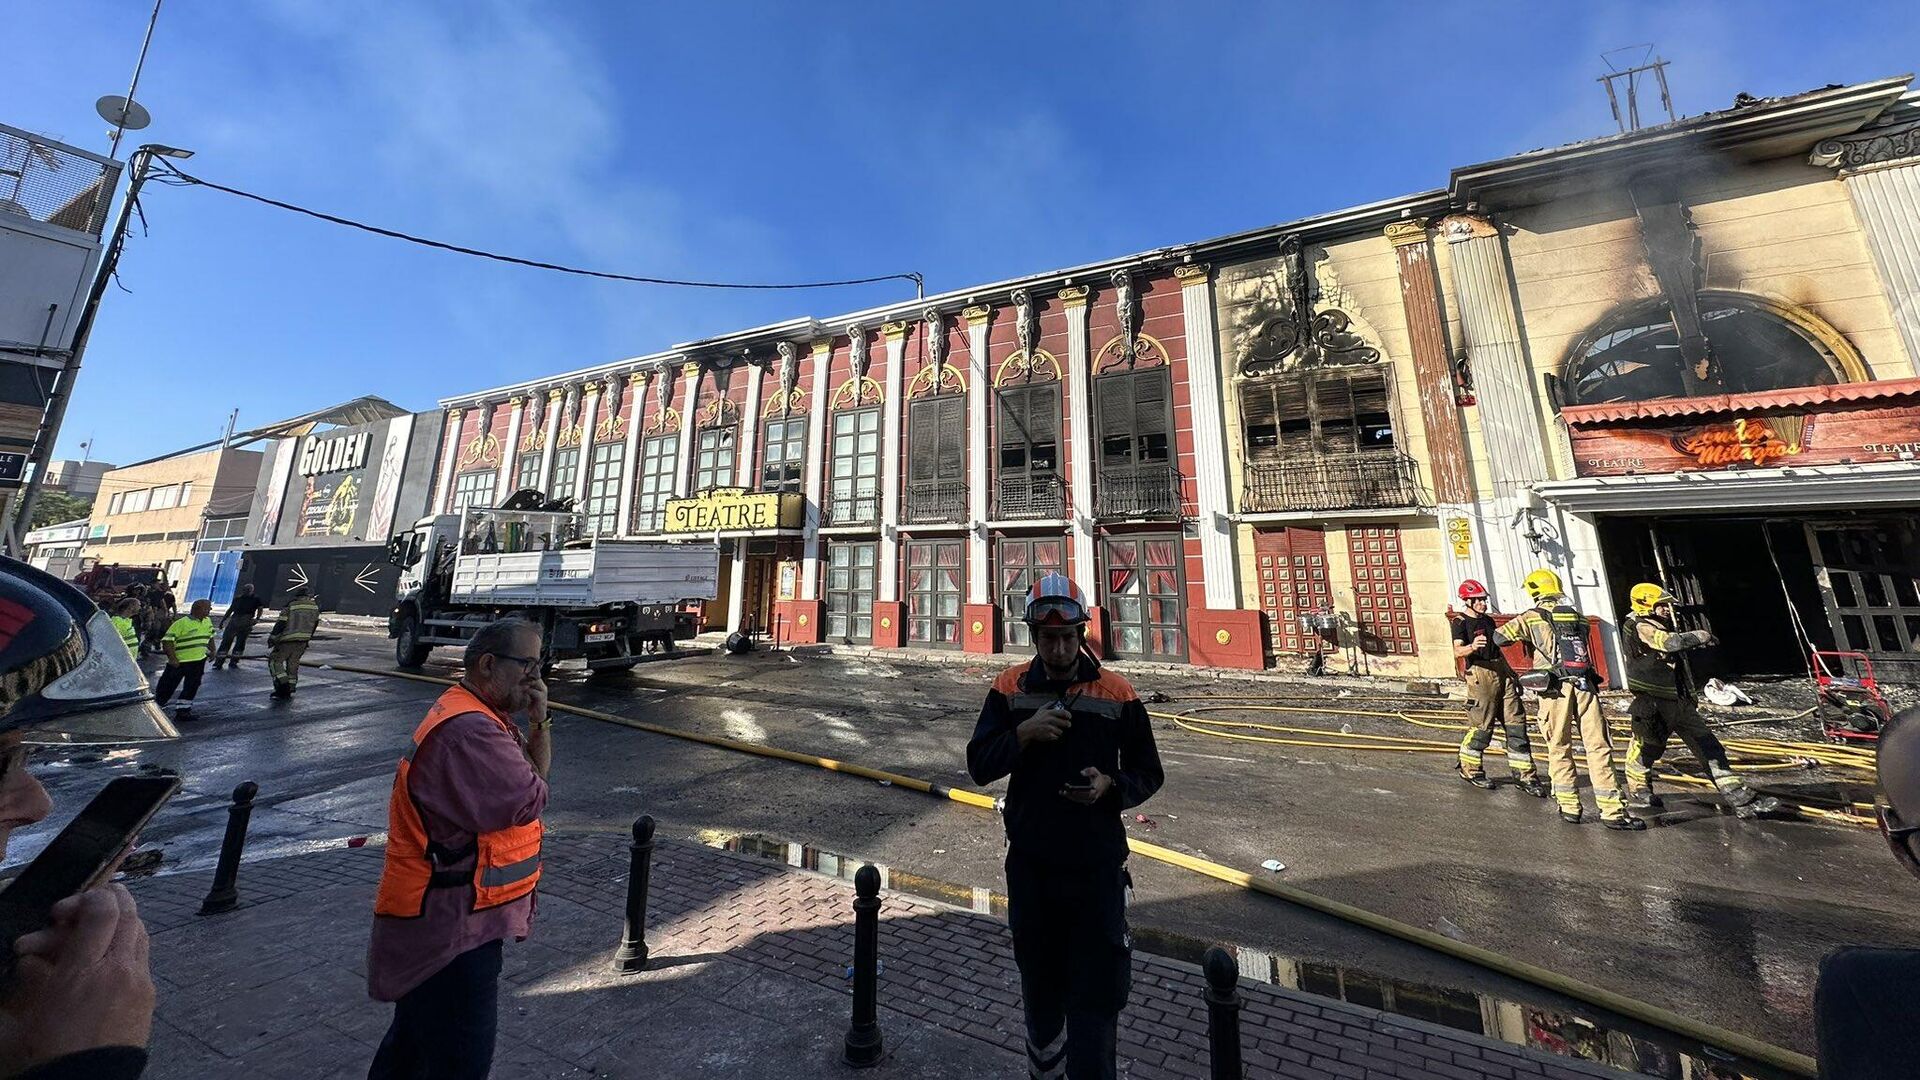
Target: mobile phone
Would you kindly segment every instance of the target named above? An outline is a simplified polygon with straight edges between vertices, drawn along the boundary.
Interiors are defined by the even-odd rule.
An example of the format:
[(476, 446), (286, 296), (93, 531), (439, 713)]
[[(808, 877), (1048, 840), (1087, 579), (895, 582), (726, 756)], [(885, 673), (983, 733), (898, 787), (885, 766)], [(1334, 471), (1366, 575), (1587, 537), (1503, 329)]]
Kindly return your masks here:
[(1084, 782), (1064, 784), (1062, 790), (1076, 792), (1090, 792), (1094, 786), (1090, 780)]
[(14, 962), (13, 943), (23, 935), (45, 928), (53, 905), (63, 899), (101, 884), (147, 822), (180, 788), (179, 776), (119, 777), (108, 784), (0, 893), (0, 983), (10, 978)]

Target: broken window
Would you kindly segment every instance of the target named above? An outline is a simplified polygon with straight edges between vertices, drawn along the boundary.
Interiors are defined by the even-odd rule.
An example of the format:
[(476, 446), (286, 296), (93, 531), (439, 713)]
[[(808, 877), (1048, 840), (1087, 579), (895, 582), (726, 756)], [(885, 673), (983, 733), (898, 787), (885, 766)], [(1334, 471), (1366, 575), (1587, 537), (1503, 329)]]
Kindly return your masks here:
[(1257, 461), (1391, 449), (1396, 442), (1386, 373), (1382, 368), (1332, 368), (1281, 375), (1245, 382), (1239, 388), (1247, 453)]
[[(1773, 312), (1752, 299), (1716, 290), (1699, 293), (1701, 324), (1717, 363), (1722, 384), (1708, 386), (1705, 392), (1734, 394), (1839, 383), (1842, 369), (1831, 348), (1812, 331)], [(1688, 396), (1681, 365), (1681, 350), (1670, 307), (1663, 299), (1636, 305), (1602, 322), (1575, 346), (1566, 374), (1569, 404), (1595, 404)]]

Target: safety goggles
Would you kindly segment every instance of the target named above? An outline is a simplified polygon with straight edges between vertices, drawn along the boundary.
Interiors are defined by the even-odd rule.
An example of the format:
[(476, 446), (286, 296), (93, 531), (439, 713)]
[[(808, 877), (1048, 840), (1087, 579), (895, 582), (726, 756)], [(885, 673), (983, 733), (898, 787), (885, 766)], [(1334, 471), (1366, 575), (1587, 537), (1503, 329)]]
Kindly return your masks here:
[(1025, 621), (1032, 625), (1074, 625), (1085, 623), (1088, 618), (1085, 609), (1077, 602), (1064, 598), (1048, 598), (1035, 601), (1027, 606)]
[(1876, 807), (1880, 830), (1887, 841), (1895, 859), (1911, 873), (1920, 876), (1920, 859), (1916, 859), (1909, 842), (1910, 838), (1920, 831), (1920, 826), (1906, 825), (1889, 804)]

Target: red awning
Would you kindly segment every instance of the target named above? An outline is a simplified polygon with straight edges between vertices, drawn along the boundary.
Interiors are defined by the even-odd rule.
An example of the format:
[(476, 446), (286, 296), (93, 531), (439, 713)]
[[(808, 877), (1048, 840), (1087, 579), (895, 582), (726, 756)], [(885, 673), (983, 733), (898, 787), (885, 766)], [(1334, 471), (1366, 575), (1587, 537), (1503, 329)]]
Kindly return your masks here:
[(1904, 398), (1920, 398), (1920, 377), (1869, 382), (1792, 388), (1748, 394), (1656, 399), (1647, 401), (1565, 406), (1560, 414), (1571, 425), (1614, 423), (1734, 413), (1749, 413), (1795, 409), (1818, 409), (1842, 404)]

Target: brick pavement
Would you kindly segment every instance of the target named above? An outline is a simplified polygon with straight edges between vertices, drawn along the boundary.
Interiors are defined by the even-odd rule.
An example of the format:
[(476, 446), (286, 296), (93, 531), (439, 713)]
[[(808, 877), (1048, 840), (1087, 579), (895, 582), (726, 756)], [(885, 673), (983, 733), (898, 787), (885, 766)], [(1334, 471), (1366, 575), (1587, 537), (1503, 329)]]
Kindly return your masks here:
[[(690, 843), (662, 842), (655, 853), (648, 937), (654, 967), (640, 976), (613, 976), (605, 968), (619, 937), (627, 864), (624, 834), (550, 835), (533, 938), (507, 948), (496, 1076), (543, 1077), (716, 1075), (784, 1078), (848, 1072), (837, 1058), (850, 1013), (851, 885), (836, 879)], [(208, 881), (196, 873), (131, 881), (151, 931), (160, 1002), (150, 1077), (319, 1077), (363, 1073), (391, 1011), (364, 996), (364, 948), (380, 848), (335, 849), (243, 865), (240, 911), (210, 919), (194, 915)], [(883, 890), (881, 1020), (890, 1053), (879, 1074), (961, 1078), (1023, 1075), (1018, 980), (1003, 923), (987, 916)], [(1332, 1000), (1260, 984), (1243, 984), (1243, 1043), (1250, 1077), (1451, 1080), (1563, 1080), (1627, 1074)], [(1207, 1076), (1204, 982), (1193, 965), (1136, 953), (1133, 994), (1119, 1034), (1124, 1073), (1142, 1079)]]

